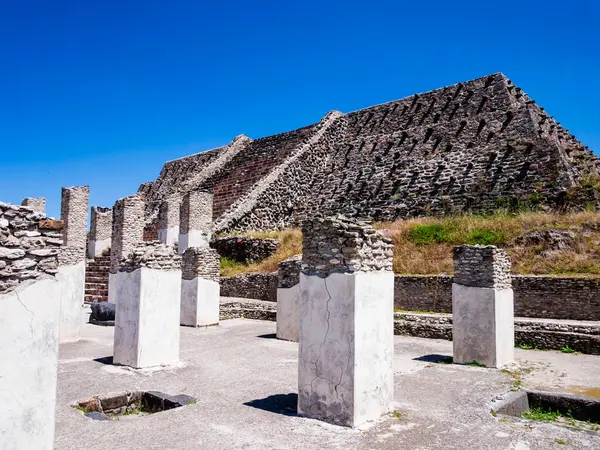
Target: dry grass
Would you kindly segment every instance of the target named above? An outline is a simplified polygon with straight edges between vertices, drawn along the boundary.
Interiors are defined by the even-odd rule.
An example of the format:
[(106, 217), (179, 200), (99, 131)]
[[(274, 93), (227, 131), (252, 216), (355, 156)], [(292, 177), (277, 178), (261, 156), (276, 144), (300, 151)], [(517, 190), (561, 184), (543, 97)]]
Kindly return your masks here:
[[(600, 213), (586, 212), (567, 214), (562, 215), (538, 212), (515, 214), (496, 214), (491, 216), (464, 215), (444, 218), (421, 218), (397, 221), (392, 223), (377, 223), (376, 227), (392, 238), (394, 245), (394, 272), (401, 274), (426, 274), (453, 273), (452, 249), (454, 245), (479, 243), (484, 244), (490, 243), (505, 248), (511, 257), (514, 273), (527, 274), (600, 274), (600, 230)], [(542, 248), (531, 246), (517, 246), (512, 244), (513, 239), (532, 230), (569, 229), (576, 233), (576, 243), (573, 251), (544, 253)]]
[(288, 229), (276, 232), (254, 232), (243, 235), (245, 236), (259, 238), (274, 238), (279, 239), (280, 243), (278, 251), (270, 257), (262, 261), (249, 264), (234, 263), (229, 261), (221, 264), (221, 276), (233, 276), (241, 273), (258, 272), (272, 272), (277, 270), (277, 267), (280, 262), (294, 255), (302, 253), (302, 235), (300, 229)]
[[(421, 218), (396, 221), (392, 223), (375, 223), (376, 227), (392, 238), (394, 245), (394, 272), (400, 274), (451, 274), (453, 270), (452, 252), (454, 245), (469, 243), (493, 244), (505, 248), (511, 256), (514, 274), (545, 274), (577, 276), (600, 275), (600, 212), (583, 212), (560, 215), (540, 212), (528, 212), (519, 214), (500, 213), (490, 216), (464, 215), (442, 218)], [(250, 233), (246, 236), (278, 238), (282, 243), (277, 253), (261, 262), (248, 265), (228, 264), (222, 268), (222, 275), (232, 275), (248, 272), (266, 272), (275, 271), (279, 262), (291, 256), (302, 252), (302, 239), (300, 229), (291, 229), (277, 232), (259, 233)], [(573, 250), (560, 252), (547, 252), (536, 246), (515, 246), (512, 240), (532, 230), (569, 229), (577, 233)]]

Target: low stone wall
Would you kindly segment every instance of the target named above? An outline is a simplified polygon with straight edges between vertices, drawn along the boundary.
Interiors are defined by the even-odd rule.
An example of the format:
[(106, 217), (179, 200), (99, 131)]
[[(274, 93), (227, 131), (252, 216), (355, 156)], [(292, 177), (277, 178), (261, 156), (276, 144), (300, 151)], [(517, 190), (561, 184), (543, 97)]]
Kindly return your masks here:
[(225, 257), (234, 261), (242, 263), (248, 263), (265, 259), (269, 257), (277, 251), (279, 247), (279, 242), (277, 239), (261, 238), (228, 237), (218, 238), (211, 242), (210, 246), (216, 250), (221, 257)]
[[(515, 316), (522, 317), (600, 321), (600, 278), (585, 278), (538, 276), (516, 276), (512, 275), (512, 286), (514, 291), (515, 311)], [(422, 311), (444, 313), (452, 313), (452, 288), (453, 276), (395, 276), (394, 308), (409, 311)]]
[[(600, 278), (584, 278), (537, 276), (513, 276), (512, 281), (515, 305), (515, 316), (535, 318), (600, 321)], [(432, 276), (407, 276), (397, 275), (395, 279), (394, 306), (398, 310), (443, 313), (452, 313), (452, 289), (453, 277), (448, 275)], [(259, 299), (271, 301), (276, 301), (277, 273), (257, 273), (221, 278), (221, 291), (224, 296)]]
[(221, 277), (220, 282), (221, 296), (255, 299), (276, 302), (277, 300), (277, 293), (278, 277), (276, 272), (271, 273), (251, 273), (228, 277)]
[(446, 313), (452, 313), (452, 289), (453, 277), (443, 275), (439, 276), (395, 276), (394, 289), (394, 308), (409, 311), (422, 311)]
[[(566, 323), (548, 322), (540, 320), (516, 319), (515, 324), (515, 345), (528, 345), (541, 350), (559, 350), (567, 346), (576, 351), (588, 354), (600, 355), (600, 325), (587, 323), (578, 324), (574, 323)], [(404, 335), (434, 339), (452, 340), (452, 316), (446, 315), (434, 315), (399, 313), (394, 313), (394, 334), (399, 335)]]

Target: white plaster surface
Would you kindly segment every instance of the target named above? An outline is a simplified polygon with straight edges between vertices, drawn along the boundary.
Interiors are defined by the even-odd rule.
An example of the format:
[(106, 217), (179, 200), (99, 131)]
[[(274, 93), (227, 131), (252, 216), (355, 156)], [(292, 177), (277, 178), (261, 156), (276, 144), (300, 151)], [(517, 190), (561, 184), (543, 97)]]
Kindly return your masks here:
[(220, 283), (210, 280), (199, 277), (189, 280), (181, 279), (181, 301), (180, 324), (187, 326), (197, 327), (215, 325), (219, 325), (220, 295)]
[(55, 279), (47, 278), (42, 280), (25, 282), (14, 291), (0, 297), (0, 448), (8, 450), (26, 449), (49, 450), (53, 448), (55, 421), (55, 415), (61, 286)]
[(60, 282), (61, 288), (61, 301), (59, 339), (60, 343), (76, 341), (80, 339), (80, 335), (82, 308), (84, 302), (85, 286), (85, 260), (74, 265), (66, 266), (60, 266), (56, 275), (56, 279)]
[(88, 242), (88, 257), (93, 258), (101, 256), (103, 252), (111, 247), (111, 239), (97, 240), (92, 240)]
[(108, 301), (117, 304), (118, 302), (118, 294), (120, 291), (120, 289), (117, 289), (117, 282), (118, 284), (120, 278), (117, 276), (118, 274), (109, 273), (108, 292)]
[(276, 327), (276, 334), (277, 338), (290, 341), (298, 342), (299, 326), (299, 322), (298, 309), (300, 301), (300, 286), (299, 283), (290, 288), (277, 288), (277, 304)]
[(197, 247), (204, 248), (209, 247), (209, 242), (211, 238), (211, 234), (207, 234), (199, 230), (191, 230), (187, 233), (179, 233), (179, 239), (178, 252), (181, 256), (184, 251), (191, 247)]
[(465, 286), (454, 283), (452, 287), (453, 309), (453, 359), (455, 363), (464, 364), (474, 362), (490, 367), (501, 367), (514, 362), (514, 302), (512, 289), (497, 289)]
[(393, 274), (389, 272), (334, 273), (325, 278), (313, 275), (300, 274), (298, 400), (298, 414), (342, 425), (355, 427), (388, 413), (393, 407)]
[(181, 270), (165, 271), (146, 268), (141, 268), (131, 272), (120, 272), (114, 275), (118, 301), (116, 308), (113, 363), (139, 368), (173, 364), (179, 361), (179, 336)]
[(170, 227), (165, 229), (160, 227), (158, 230), (158, 238), (161, 243), (168, 245), (173, 245), (178, 242), (179, 236), (179, 226)]

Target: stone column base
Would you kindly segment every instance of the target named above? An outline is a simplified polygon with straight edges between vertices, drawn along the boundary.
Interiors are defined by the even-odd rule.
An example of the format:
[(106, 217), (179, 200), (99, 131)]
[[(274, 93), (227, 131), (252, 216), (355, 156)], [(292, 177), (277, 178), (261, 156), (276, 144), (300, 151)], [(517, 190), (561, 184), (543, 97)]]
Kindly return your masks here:
[(393, 299), (394, 277), (392, 272), (359, 272), (355, 273), (333, 273), (325, 278), (315, 275), (300, 274), (298, 408), (298, 415), (319, 419), (335, 424), (354, 427), (375, 419), (391, 411), (393, 399)]
[(189, 280), (181, 279), (181, 303), (180, 324), (186, 326), (198, 327), (219, 325), (220, 298), (220, 286), (218, 282), (199, 277)]
[(512, 289), (498, 289), (466, 286), (454, 283), (452, 287), (453, 315), (453, 362), (460, 364), (475, 362), (488, 367), (502, 367), (514, 361), (514, 302)]
[(277, 295), (276, 337), (279, 339), (298, 342), (299, 337), (299, 322), (298, 309), (300, 301), (300, 285), (297, 284), (290, 288), (277, 288)]
[(36, 281), (23, 282), (15, 291), (0, 296), (0, 410), (0, 425), (1, 447), (9, 449), (32, 449), (49, 450), (53, 449), (54, 439), (59, 328), (60, 321), (61, 285), (54, 279), (47, 278)]
[(131, 272), (122, 271), (112, 275), (112, 280), (118, 301), (116, 307), (113, 363), (139, 368), (173, 364), (179, 361), (179, 347), (180, 331), (179, 327), (180, 305), (180, 288), (181, 270), (164, 271), (142, 267)]

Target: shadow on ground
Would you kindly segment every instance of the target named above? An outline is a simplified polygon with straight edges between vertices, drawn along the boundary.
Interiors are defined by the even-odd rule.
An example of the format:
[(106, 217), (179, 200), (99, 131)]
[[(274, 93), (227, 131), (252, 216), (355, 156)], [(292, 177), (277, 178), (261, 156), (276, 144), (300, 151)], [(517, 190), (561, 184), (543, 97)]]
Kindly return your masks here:
[(107, 357), (102, 357), (93, 359), (93, 361), (108, 365), (113, 365), (113, 356), (105, 356)]
[(258, 338), (271, 339), (276, 339), (276, 335), (275, 333), (272, 333), (268, 334), (264, 334), (257, 336)]
[(262, 399), (257, 399), (244, 403), (244, 405), (270, 412), (290, 416), (297, 416), (297, 407), (298, 395), (295, 393), (289, 393), (287, 394), (280, 394), (272, 395)]
[(416, 361), (421, 361), (431, 363), (448, 364), (452, 364), (453, 360), (452, 356), (436, 354), (427, 354), (429, 355), (425, 355), (418, 357), (412, 359)]

